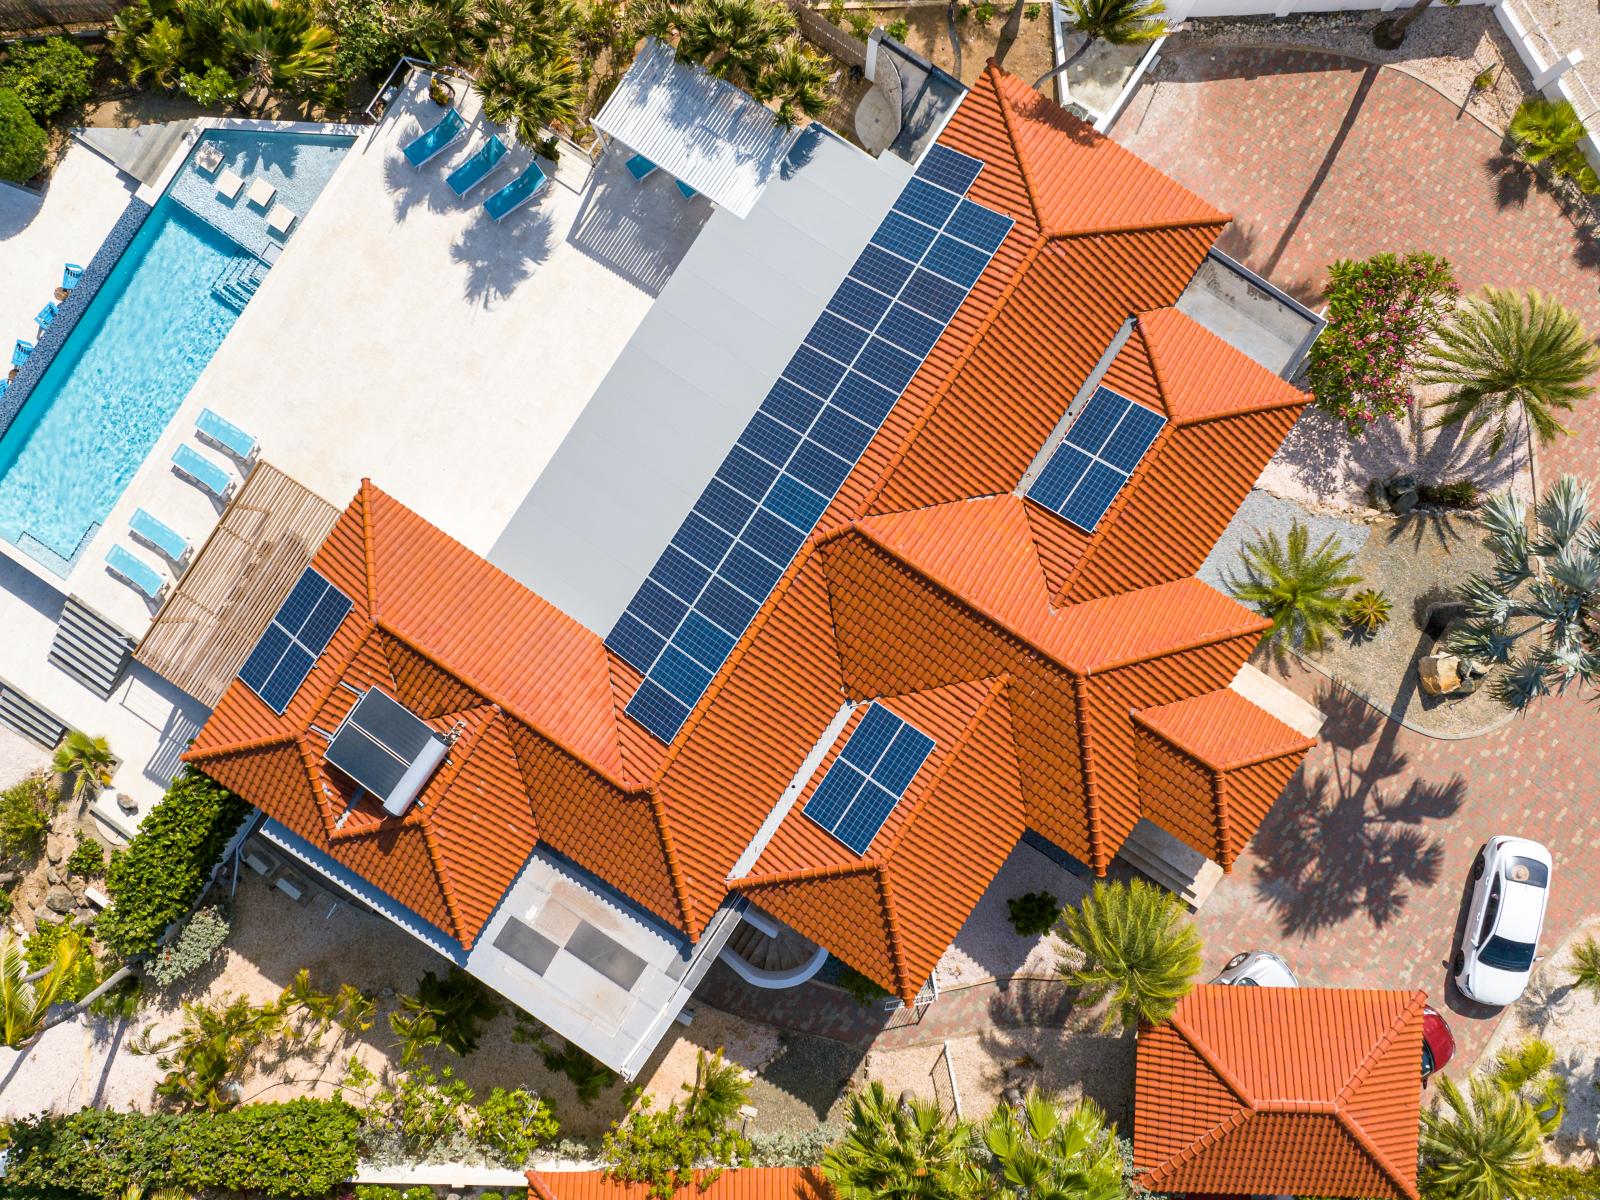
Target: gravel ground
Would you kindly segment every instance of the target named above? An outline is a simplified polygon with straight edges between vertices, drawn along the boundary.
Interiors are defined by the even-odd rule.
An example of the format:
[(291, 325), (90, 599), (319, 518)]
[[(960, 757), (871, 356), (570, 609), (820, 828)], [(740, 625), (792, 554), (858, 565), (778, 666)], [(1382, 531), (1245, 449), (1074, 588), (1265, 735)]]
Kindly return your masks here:
[[(1474, 78), (1483, 70), (1501, 63), (1494, 86), (1466, 103), (1466, 111), (1494, 129), (1503, 130), (1524, 95), (1532, 91), (1530, 78), (1489, 6), (1431, 6), (1408, 31), (1403, 45), (1394, 52), (1375, 48), (1370, 34), (1379, 16), (1367, 10), (1290, 16), (1190, 20), (1168, 45), (1172, 50), (1195, 45), (1282, 45), (1331, 51), (1390, 66), (1418, 78), (1457, 103), (1466, 102)], [(1561, 0), (1542, 0), (1552, 7)]]
[(1027, 844), (1019, 842), (935, 969), (940, 987), (945, 990), (1011, 977), (1054, 978), (1057, 952), (1049, 935), (1021, 938), (1010, 924), (1007, 900), (1030, 892), (1049, 891), (1064, 906), (1076, 905), (1088, 890), (1086, 882)]
[(1488, 1065), (1502, 1051), (1536, 1035), (1548, 1041), (1556, 1051), (1557, 1069), (1569, 1081), (1567, 1108), (1561, 1125), (1546, 1149), (1547, 1158), (1579, 1166), (1592, 1166), (1600, 1155), (1600, 1091), (1593, 1082), (1600, 1073), (1600, 1004), (1590, 993), (1571, 987), (1571, 949), (1587, 937), (1600, 937), (1600, 920), (1590, 919), (1535, 968), (1527, 992), (1501, 1021), (1479, 1061)]
[[(1498, 456), (1490, 457), (1488, 429), (1469, 437), (1458, 427), (1449, 429), (1427, 428), (1430, 418), (1419, 404), (1405, 421), (1376, 423), (1359, 439), (1350, 438), (1342, 423), (1316, 408), (1307, 408), (1257, 482), (1260, 488), (1315, 509), (1372, 514), (1365, 495), (1371, 479), (1386, 480), (1397, 474), (1412, 474), (1422, 483), (1439, 484), (1469, 478), (1484, 493), (1510, 490), (1531, 499), (1532, 481), (1525, 441), (1517, 425)], [(1418, 388), (1419, 400), (1424, 403), (1442, 393), (1445, 388)]]
[(1292, 524), (1298, 520), (1307, 526), (1313, 547), (1330, 535), (1343, 552), (1358, 554), (1366, 544), (1371, 530), (1367, 525), (1329, 514), (1310, 511), (1292, 499), (1284, 499), (1259, 488), (1249, 494), (1197, 573), (1199, 578), (1225, 594), (1231, 594), (1228, 580), (1242, 578), (1241, 552), (1244, 545), (1270, 530), (1286, 538)]

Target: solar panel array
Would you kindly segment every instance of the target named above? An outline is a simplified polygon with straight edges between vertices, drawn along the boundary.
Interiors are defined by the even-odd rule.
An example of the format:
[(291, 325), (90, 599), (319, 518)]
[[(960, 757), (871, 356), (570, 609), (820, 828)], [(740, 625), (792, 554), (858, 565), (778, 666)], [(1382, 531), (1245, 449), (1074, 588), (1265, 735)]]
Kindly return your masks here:
[(669, 744), (788, 566), (1011, 228), (1013, 220), (964, 198), (983, 163), (941, 146), (932, 147), (635, 596), (606, 639), (607, 647), (646, 676), (625, 711), (660, 740)]
[(275, 713), (282, 715), (354, 603), (313, 568), (306, 568), (240, 670), (239, 676)]
[(1131, 401), (1103, 385), (1095, 391), (1029, 489), (1028, 498), (1053, 511), (1083, 531), (1092, 533), (1167, 421), (1164, 416)]
[(934, 747), (934, 740), (880, 705), (871, 705), (803, 809), (805, 815), (860, 856), (864, 854)]

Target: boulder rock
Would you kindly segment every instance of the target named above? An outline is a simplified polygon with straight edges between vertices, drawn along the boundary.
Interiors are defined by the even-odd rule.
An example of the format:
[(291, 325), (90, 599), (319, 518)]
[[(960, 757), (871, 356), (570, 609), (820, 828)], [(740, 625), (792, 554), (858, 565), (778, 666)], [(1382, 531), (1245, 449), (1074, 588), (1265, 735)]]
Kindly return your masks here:
[(46, 838), (46, 856), (49, 863), (56, 864), (64, 860), (68, 853), (65, 843), (65, 839), (59, 835), (51, 834)]
[(46, 874), (48, 882), (52, 884), (62, 884), (64, 881), (61, 872), (53, 866), (48, 868)]
[(1452, 693), (1461, 686), (1460, 661), (1457, 656), (1447, 653), (1440, 653), (1426, 656), (1418, 660), (1417, 667), (1420, 685), (1424, 691), (1432, 695), (1440, 696)]
[(1390, 511), (1391, 506), (1385, 485), (1381, 480), (1374, 479), (1368, 484), (1367, 495), (1370, 506), (1379, 512), (1386, 513)]
[(0, 872), (0, 889), (7, 890), (15, 886), (21, 880), (21, 873), (16, 870), (5, 870)]
[(58, 884), (50, 888), (45, 898), (45, 906), (53, 912), (60, 914), (70, 913), (76, 906), (77, 902), (71, 891), (64, 886)]
[(1418, 504), (1418, 493), (1412, 489), (1395, 494), (1391, 502), (1391, 511), (1398, 516), (1404, 516), (1415, 510)]

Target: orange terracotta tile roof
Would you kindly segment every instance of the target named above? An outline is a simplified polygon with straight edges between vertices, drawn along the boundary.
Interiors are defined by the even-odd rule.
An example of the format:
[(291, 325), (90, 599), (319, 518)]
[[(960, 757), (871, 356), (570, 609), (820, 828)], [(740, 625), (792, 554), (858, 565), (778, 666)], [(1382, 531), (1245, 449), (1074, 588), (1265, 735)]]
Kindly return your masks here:
[[(832, 1188), (816, 1168), (736, 1168), (723, 1171), (708, 1183), (703, 1175), (698, 1176), (695, 1184), (682, 1190), (678, 1195), (690, 1200), (833, 1200)], [(615, 1182), (599, 1171), (528, 1171), (529, 1200), (647, 1200), (649, 1185)]]
[(1152, 1191), (1416, 1198), (1424, 993), (1310, 988), (1253, 988), (1203, 984), (1183, 1000), (1169, 1022), (1140, 1033), (1136, 1056), (1134, 1158), (1140, 1182)]
[[(990, 64), (940, 135), (941, 143), (985, 160), (970, 195), (1017, 222), (800, 553), (669, 747), (622, 714), (640, 678), (588, 631), (377, 489), (365, 484), (314, 560), (357, 605), (281, 719), (235, 681), (187, 757), (468, 947), (537, 841), (552, 847), (696, 939), (732, 889), (745, 893), (902, 997), (920, 987), (1026, 826), (1103, 872), (1141, 815), (1230, 864), (1277, 796), (1304, 749), (1225, 770), (1230, 820), (1217, 822), (1214, 779), (1166, 739), (1164, 707), (1225, 691), (1266, 622), (1192, 577), (1304, 403), (1299, 394), (1173, 309), (1227, 217)], [(729, 878), (842, 704), (877, 700), (920, 716), (939, 747), (866, 856), (857, 859), (791, 812), (748, 873)], [(1135, 322), (1106, 379), (1170, 419), (1156, 443), (1092, 538), (1015, 494), (1021, 479), (1117, 335)], [(462, 726), (461, 740), (413, 815), (388, 820), (322, 767), (319, 729), (333, 729), (353, 698), (341, 684), (384, 687), (440, 729)], [(1171, 776), (1147, 796), (1140, 779)]]

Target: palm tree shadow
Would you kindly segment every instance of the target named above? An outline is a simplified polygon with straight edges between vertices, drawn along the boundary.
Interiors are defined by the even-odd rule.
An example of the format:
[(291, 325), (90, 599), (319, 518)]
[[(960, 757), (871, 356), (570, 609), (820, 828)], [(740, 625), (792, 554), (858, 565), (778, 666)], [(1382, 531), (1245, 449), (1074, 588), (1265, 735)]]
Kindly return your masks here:
[(553, 220), (549, 214), (537, 208), (537, 199), (528, 206), (496, 223), (480, 208), (462, 233), (450, 247), (451, 260), (467, 268), (464, 294), (468, 299), (488, 307), (505, 298), (530, 277), (538, 266), (547, 260), (552, 250)]
[[(1098, 1103), (1121, 1130), (1131, 1129), (1136, 1038), (1132, 1031), (1104, 1033), (1100, 1030), (1101, 1009), (1078, 1007), (1076, 991), (1063, 983), (1044, 985), (1034, 981), (1025, 1000), (1014, 994), (1018, 984), (1000, 990), (990, 1003), (990, 1021), (977, 1035), (982, 1060), (989, 1065), (980, 1079), (963, 1078), (961, 1089), (964, 1106), (980, 1112), (1001, 1099), (1006, 1089), (1036, 1087), (1045, 1092), (1072, 1097), (1082, 1094)], [(981, 1089), (980, 1095), (972, 1095), (974, 1083)]]

